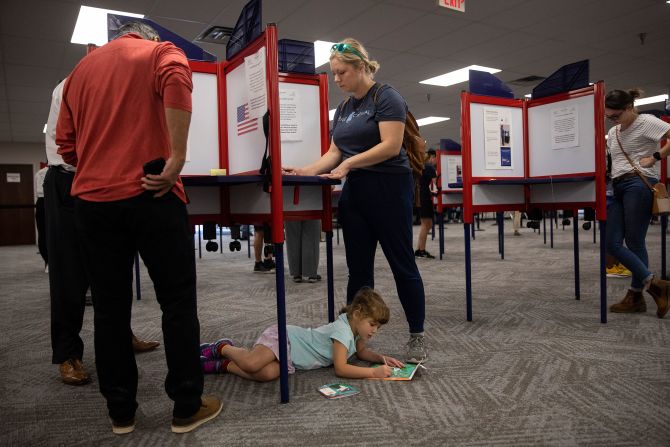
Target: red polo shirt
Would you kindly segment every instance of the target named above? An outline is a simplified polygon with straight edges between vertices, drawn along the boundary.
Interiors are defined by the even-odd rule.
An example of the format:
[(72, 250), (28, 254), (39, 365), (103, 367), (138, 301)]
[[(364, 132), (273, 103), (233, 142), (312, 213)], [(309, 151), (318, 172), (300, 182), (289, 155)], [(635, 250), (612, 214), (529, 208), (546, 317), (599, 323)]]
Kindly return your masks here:
[[(56, 132), (56, 142), (65, 162), (77, 167), (71, 194), (85, 200), (99, 202), (116, 201), (136, 196), (145, 191), (141, 185), (144, 163), (160, 157), (170, 158), (170, 141), (164, 111), (166, 107), (191, 111), (191, 95), (192, 87), (191, 72), (183, 52), (170, 42), (158, 43), (143, 39), (135, 34), (128, 34), (112, 41), (84, 57), (68, 77), (63, 92), (63, 97)], [(171, 190), (186, 203), (183, 186), (180, 179)]]

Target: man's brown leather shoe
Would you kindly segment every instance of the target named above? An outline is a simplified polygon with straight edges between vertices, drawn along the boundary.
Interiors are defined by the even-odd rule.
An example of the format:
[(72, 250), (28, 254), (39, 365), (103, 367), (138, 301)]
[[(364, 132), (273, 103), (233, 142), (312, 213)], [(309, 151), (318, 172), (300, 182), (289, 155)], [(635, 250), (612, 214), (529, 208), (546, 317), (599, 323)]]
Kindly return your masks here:
[(612, 305), (609, 309), (611, 312), (618, 313), (631, 313), (646, 312), (646, 304), (642, 292), (638, 292), (629, 290), (623, 300), (618, 303)]
[(59, 369), (62, 381), (67, 384), (72, 385), (83, 385), (88, 383), (92, 380), (85, 370), (80, 359), (69, 359), (59, 365)]
[(657, 305), (657, 314), (658, 318), (663, 318), (670, 308), (670, 281), (658, 279), (653, 277), (647, 291), (653, 298)]
[(156, 349), (160, 344), (158, 341), (154, 341), (142, 340), (133, 335), (132, 340), (133, 349), (135, 353), (141, 353), (151, 351)]

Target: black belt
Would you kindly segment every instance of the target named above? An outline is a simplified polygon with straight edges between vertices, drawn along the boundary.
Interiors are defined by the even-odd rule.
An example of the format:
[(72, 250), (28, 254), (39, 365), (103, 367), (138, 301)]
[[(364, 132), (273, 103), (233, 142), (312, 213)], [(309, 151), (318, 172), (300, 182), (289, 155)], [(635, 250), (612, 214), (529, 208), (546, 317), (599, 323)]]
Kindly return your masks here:
[(68, 170), (62, 165), (49, 165), (49, 168), (52, 168), (57, 171), (61, 173), (72, 175), (76, 174), (75, 173), (75, 172)]
[(613, 179), (613, 183), (619, 183), (619, 182), (633, 177), (637, 177), (639, 175), (634, 171), (624, 174), (619, 176)]

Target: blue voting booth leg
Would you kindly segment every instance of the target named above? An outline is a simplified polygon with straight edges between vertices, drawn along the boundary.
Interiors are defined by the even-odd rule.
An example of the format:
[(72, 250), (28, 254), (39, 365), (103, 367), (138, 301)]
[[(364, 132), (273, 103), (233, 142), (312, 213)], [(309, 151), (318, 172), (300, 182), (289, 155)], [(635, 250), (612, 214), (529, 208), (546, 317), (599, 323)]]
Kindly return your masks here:
[(661, 219), (661, 277), (663, 280), (667, 280), (666, 261), (666, 235), (668, 224), (668, 218), (666, 215), (662, 215), (660, 221)]
[(444, 212), (443, 212), (438, 215), (439, 221), (439, 259), (442, 261), (445, 248), (443, 247), (445, 246), (444, 239)]
[(542, 231), (544, 238), (544, 243), (546, 246), (547, 241), (546, 232), (546, 213), (544, 212), (542, 213), (543, 225), (543, 231)]
[(219, 242), (220, 254), (224, 253), (223, 252), (223, 245), (222, 238), (223, 228), (220, 224), (219, 227)]
[(601, 323), (607, 323), (607, 295), (606, 272), (606, 220), (599, 220), (600, 236), (600, 303)]
[(247, 225), (247, 239), (248, 255), (249, 260), (251, 257), (251, 230), (250, 225)]
[(579, 245), (578, 226), (578, 221), (576, 213), (573, 217), (573, 228), (574, 242), (573, 240), (574, 248), (574, 255), (575, 277), (575, 299), (578, 300), (580, 299), (580, 281), (579, 258)]
[(327, 283), (328, 305), (328, 321), (332, 323), (335, 319), (334, 298), (334, 289), (333, 266), (333, 244), (332, 246), (333, 232), (329, 230), (326, 234), (327, 275)]
[(550, 248), (554, 249), (554, 227), (555, 211), (551, 211), (550, 216), (551, 216), (550, 229)]
[(433, 216), (431, 230), (431, 240), (434, 240), (435, 238), (435, 233), (436, 235), (435, 228), (435, 213), (434, 211)]
[(201, 231), (202, 227), (200, 226), (196, 226), (196, 229), (198, 237), (198, 244), (199, 260), (201, 257), (202, 253), (201, 248), (202, 250), (201, 243)]
[(135, 266), (135, 276), (136, 296), (136, 300), (140, 300), (141, 298), (140, 276), (140, 268), (139, 261), (140, 263), (139, 255), (137, 252), (135, 255), (134, 268)]
[(274, 243), (274, 253), (276, 265), (276, 280), (278, 337), (280, 360), (280, 389), (281, 403), (289, 403), (288, 373), (287, 354), (286, 308), (284, 274), (284, 260), (283, 243)]
[(596, 222), (598, 222), (594, 220), (593, 223), (593, 243), (596, 244)]
[(467, 321), (472, 321), (472, 305), (471, 270), (471, 253), (470, 240), (471, 224), (464, 223), (465, 258), (466, 289), (466, 315)]
[(499, 252), (502, 260), (504, 260), (504, 213), (500, 212), (501, 213), (497, 213), (498, 223), (499, 245)]

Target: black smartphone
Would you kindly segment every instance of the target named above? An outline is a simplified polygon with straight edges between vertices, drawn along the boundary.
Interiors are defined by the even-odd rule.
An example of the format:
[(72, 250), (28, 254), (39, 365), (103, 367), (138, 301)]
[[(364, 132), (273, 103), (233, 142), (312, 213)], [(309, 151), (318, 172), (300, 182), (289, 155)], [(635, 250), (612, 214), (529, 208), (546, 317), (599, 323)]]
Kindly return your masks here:
[(145, 175), (149, 174), (156, 175), (160, 175), (165, 167), (166, 161), (165, 159), (161, 157), (150, 161), (144, 164), (143, 169)]

